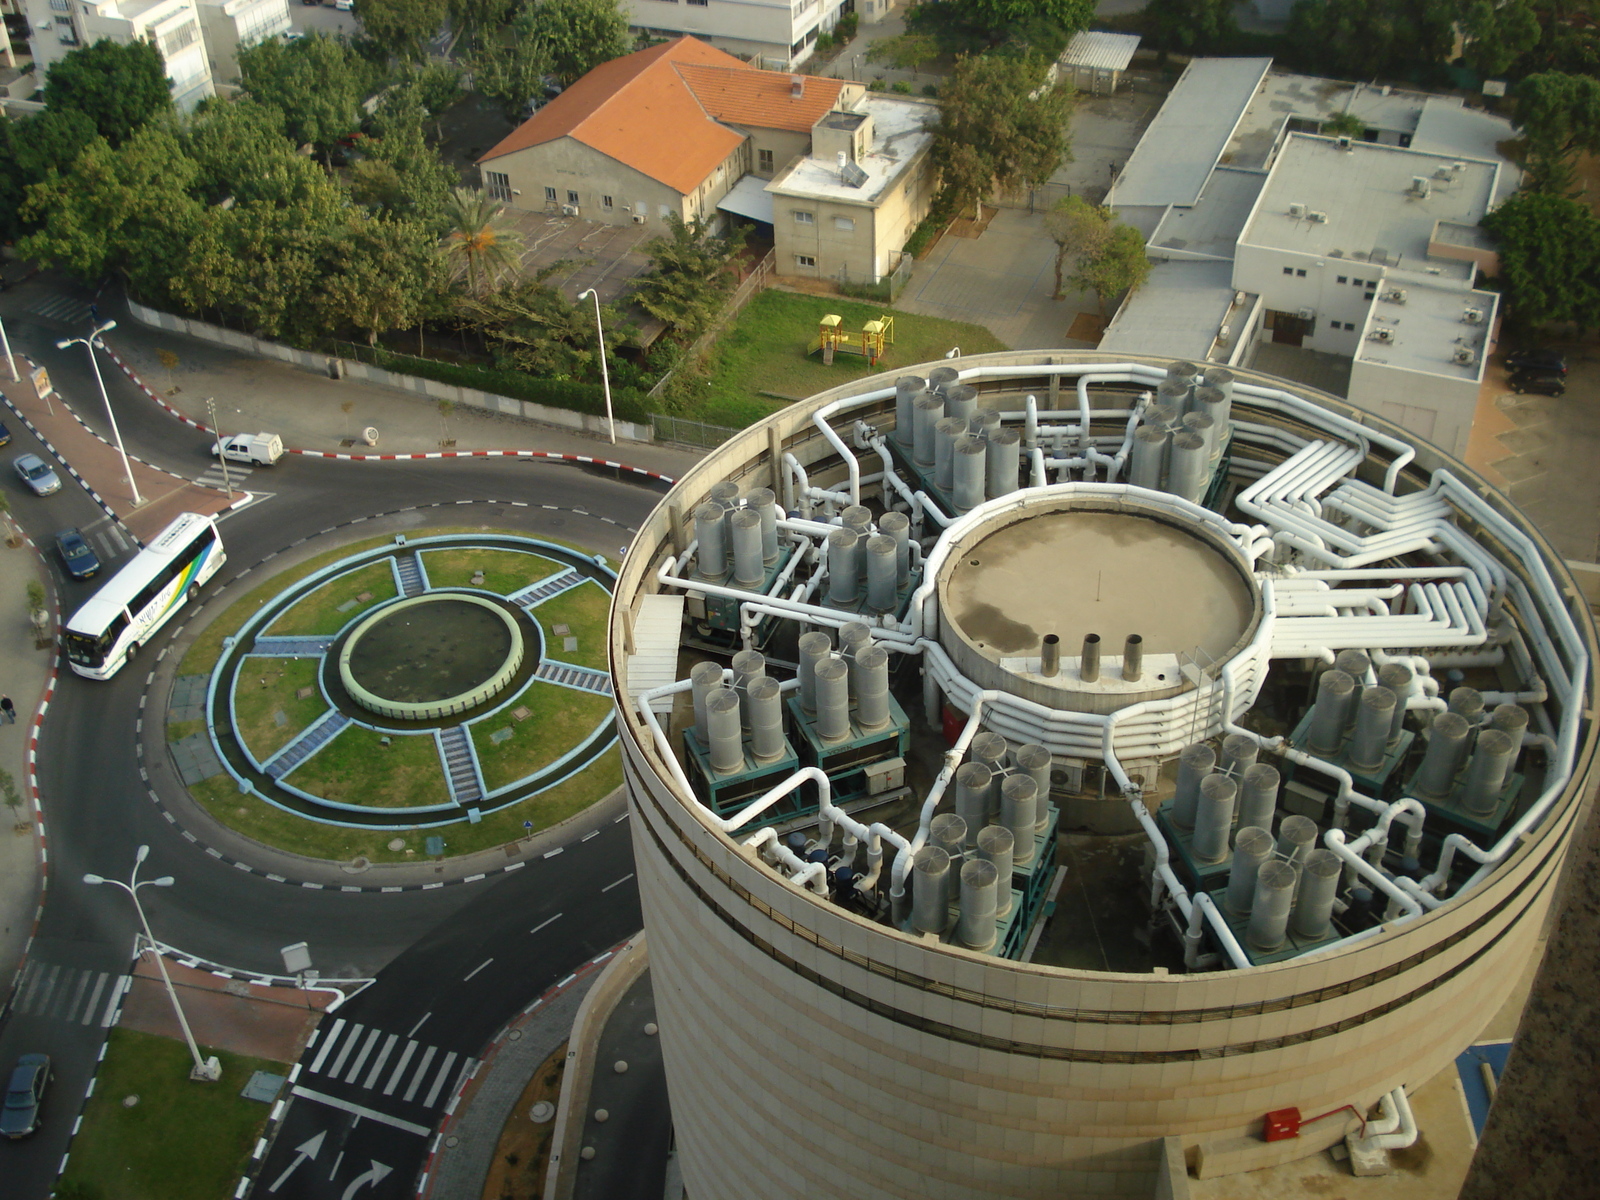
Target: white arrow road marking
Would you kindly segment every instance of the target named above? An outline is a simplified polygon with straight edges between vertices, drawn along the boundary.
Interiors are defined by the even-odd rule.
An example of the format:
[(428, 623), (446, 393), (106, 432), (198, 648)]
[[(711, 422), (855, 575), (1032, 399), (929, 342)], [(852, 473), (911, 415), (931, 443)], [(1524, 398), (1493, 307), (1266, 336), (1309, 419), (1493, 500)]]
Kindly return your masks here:
[(271, 1186), (269, 1192), (275, 1193), (298, 1167), (304, 1162), (310, 1159), (315, 1159), (320, 1150), (326, 1135), (326, 1131), (320, 1131), (296, 1148), (296, 1157)]
[(355, 1178), (343, 1193), (342, 1200), (354, 1200), (355, 1194), (365, 1185), (370, 1184), (375, 1185), (392, 1172), (392, 1168), (375, 1160), (371, 1160), (371, 1168), (366, 1172)]

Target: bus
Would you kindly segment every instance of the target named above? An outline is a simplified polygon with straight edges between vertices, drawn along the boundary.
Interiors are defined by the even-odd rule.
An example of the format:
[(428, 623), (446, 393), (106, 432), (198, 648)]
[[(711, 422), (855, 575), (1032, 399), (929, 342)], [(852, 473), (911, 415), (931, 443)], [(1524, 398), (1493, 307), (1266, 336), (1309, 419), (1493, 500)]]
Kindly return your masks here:
[(116, 574), (72, 616), (63, 633), (64, 650), (73, 671), (88, 678), (104, 680), (114, 675), (227, 560), (214, 519), (204, 515), (185, 512), (161, 532), (150, 544)]

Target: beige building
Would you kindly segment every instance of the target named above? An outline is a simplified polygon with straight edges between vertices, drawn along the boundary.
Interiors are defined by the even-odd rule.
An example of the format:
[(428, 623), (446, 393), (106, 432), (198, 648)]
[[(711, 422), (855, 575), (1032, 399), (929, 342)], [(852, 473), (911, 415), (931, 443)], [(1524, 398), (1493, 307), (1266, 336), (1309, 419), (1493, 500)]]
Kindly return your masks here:
[[(841, 15), (854, 10), (856, 0), (683, 0), (628, 0), (631, 26), (654, 36), (690, 35), (715, 44), (729, 53), (756, 60), (759, 65), (779, 70), (793, 70), (813, 56), (818, 35), (833, 31)], [(881, 19), (883, 6), (879, 0), (867, 0), (862, 13), (865, 20)]]
[(211, 63), (202, 31), (202, 13), (198, 0), (26, 0), (31, 34), (30, 43), (41, 82), (52, 65), (76, 49), (106, 38), (124, 44), (138, 39), (155, 43), (165, 62), (175, 105), (185, 112), (214, 93)]
[(1594, 632), (1563, 563), (1516, 508), (1463, 465), (1383, 418), (1278, 378), (1137, 355), (1056, 351), (983, 355), (861, 379), (791, 406), (712, 451), (676, 485), (634, 538), (616, 587), (610, 649), (654, 995), (685, 1189), (698, 1200), (866, 1195), (904, 1200), (1183, 1195), (1185, 1175), (1212, 1177), (1295, 1160), (1344, 1142), (1358, 1174), (1387, 1170), (1389, 1154), (1424, 1137), (1406, 1097), (1472, 1043), (1536, 960), (1571, 838), (1594, 780)]

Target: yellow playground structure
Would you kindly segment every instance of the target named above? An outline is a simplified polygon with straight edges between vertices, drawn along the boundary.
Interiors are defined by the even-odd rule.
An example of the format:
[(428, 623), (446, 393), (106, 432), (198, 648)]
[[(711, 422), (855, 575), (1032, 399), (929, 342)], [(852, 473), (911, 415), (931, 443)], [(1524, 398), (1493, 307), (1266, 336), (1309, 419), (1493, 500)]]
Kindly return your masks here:
[(865, 322), (862, 331), (858, 333), (841, 328), (843, 319), (834, 313), (821, 317), (817, 342), (807, 353), (821, 351), (824, 365), (831, 365), (837, 352), (857, 354), (866, 357), (870, 365), (877, 365), (883, 354), (885, 343), (893, 344), (894, 317), (882, 314), (878, 319)]

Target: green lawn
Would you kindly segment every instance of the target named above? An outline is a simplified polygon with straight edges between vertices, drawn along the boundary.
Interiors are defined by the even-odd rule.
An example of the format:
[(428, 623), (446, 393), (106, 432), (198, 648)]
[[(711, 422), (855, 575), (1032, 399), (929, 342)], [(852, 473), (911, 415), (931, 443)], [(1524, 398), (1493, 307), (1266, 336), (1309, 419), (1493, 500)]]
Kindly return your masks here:
[[(244, 661), (235, 679), (234, 696), (235, 732), (262, 763), (289, 743), (329, 708), (317, 685), (321, 659), (255, 658)], [(310, 696), (301, 699), (296, 693), (307, 686), (313, 690)], [(285, 720), (279, 725), (275, 714), (283, 712)]]
[[(535, 679), (509, 708), (504, 708), (492, 718), (472, 724), (470, 730), (486, 788), (491, 792), (529, 776), (580, 743), (615, 709), (610, 696), (594, 695)], [(528, 708), (530, 715), (519, 723), (510, 713), (519, 706)], [(493, 734), (509, 728), (513, 735), (497, 744), (490, 740)]]
[[(85, 1105), (82, 1127), (72, 1141), (68, 1167), (56, 1193), (92, 1200), (213, 1200), (231, 1195), (270, 1113), (270, 1104), (242, 1099), (239, 1093), (256, 1069), (286, 1076), (288, 1066), (201, 1047), (202, 1056), (217, 1054), (224, 1074), (218, 1083), (199, 1083), (188, 1080), (191, 1059), (184, 1042), (129, 1030), (111, 1029), (106, 1054), (98, 1069), (94, 1095)], [(47, 1109), (65, 1114), (77, 1097), (58, 1093), (46, 1099)], [(127, 1108), (122, 1101), (135, 1094), (139, 1103)]]
[[(955, 345), (966, 355), (1008, 349), (982, 326), (900, 312), (878, 305), (837, 297), (816, 296), (768, 289), (756, 297), (714, 345), (710, 378), (684, 415), (720, 425), (743, 427), (781, 408), (785, 402), (762, 392), (798, 400), (866, 375), (894, 371), (901, 367), (942, 358)], [(820, 318), (828, 313), (840, 315), (845, 330), (859, 332), (865, 322), (889, 313), (895, 317), (894, 341), (876, 367), (870, 367), (863, 356), (840, 353), (831, 367), (823, 365), (820, 354), (807, 354), (817, 338)]]
[[(335, 634), (356, 617), (398, 595), (390, 559), (385, 558), (326, 581), (296, 602), (263, 632), (272, 636), (325, 636)], [(368, 600), (358, 600), (363, 595), (370, 596)]]
[[(463, 548), (426, 551), (421, 555), (430, 584), (435, 587), (478, 587), (506, 596), (560, 571), (564, 564), (534, 553), (500, 549)], [(480, 569), (484, 575), (484, 582), (478, 586), (472, 583), (473, 574)]]
[[(543, 628), (546, 638), (544, 658), (604, 670), (608, 667), (606, 633), (611, 594), (593, 580), (589, 580), (529, 610)], [(556, 624), (566, 624), (578, 641), (577, 649), (569, 651), (564, 648), (564, 639), (551, 631)]]
[(338, 802), (376, 808), (402, 808), (449, 802), (449, 795), (435, 742), (431, 734), (390, 735), (391, 745), (381, 745), (382, 733), (352, 724), (284, 778), (307, 793)]
[(193, 734), (200, 732), (206, 728), (205, 721), (196, 719), (187, 721), (174, 721), (170, 720), (166, 722), (166, 740), (170, 743), (176, 743)]

